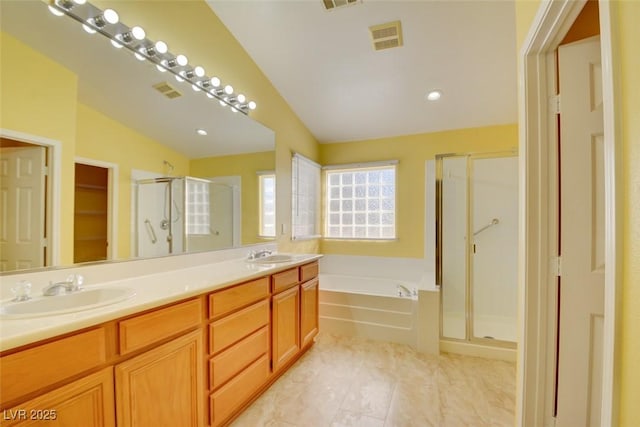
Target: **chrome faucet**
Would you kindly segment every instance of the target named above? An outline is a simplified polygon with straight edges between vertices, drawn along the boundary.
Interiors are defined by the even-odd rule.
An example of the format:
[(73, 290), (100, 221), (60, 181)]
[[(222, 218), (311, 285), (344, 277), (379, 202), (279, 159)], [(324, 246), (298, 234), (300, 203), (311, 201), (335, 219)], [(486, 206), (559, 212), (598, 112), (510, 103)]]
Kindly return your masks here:
[(80, 290), (83, 283), (83, 276), (74, 274), (67, 277), (67, 280), (55, 283), (51, 282), (48, 286), (43, 289), (43, 296), (52, 296), (59, 295), (60, 291), (64, 289), (66, 293), (76, 292)]
[(253, 260), (265, 257), (272, 254), (272, 250), (262, 250), (258, 251), (252, 250), (249, 254), (247, 259), (249, 260)]
[(414, 290), (412, 291), (410, 290), (405, 286), (401, 284), (398, 284), (397, 286), (398, 296), (403, 296), (403, 292), (404, 292), (404, 296), (415, 296), (417, 293), (414, 288)]

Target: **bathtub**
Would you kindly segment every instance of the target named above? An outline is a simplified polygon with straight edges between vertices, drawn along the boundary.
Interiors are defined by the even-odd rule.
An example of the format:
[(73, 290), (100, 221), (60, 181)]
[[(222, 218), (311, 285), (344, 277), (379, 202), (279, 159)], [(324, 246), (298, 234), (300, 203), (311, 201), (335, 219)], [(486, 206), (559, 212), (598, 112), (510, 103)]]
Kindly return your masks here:
[[(416, 347), (418, 339), (418, 300), (417, 283), (399, 280), (361, 276), (321, 273), (319, 277), (319, 306), (320, 330), (331, 333), (406, 344)], [(398, 294), (398, 285), (402, 285), (412, 291), (416, 289), (416, 295), (407, 296), (405, 291), (402, 296)]]

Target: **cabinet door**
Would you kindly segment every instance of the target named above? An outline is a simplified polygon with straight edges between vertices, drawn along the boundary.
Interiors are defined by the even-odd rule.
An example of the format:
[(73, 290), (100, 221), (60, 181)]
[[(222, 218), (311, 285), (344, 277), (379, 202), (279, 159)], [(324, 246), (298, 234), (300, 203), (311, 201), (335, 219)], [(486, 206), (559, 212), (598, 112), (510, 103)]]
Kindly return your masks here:
[(318, 310), (318, 279), (316, 278), (301, 285), (301, 339), (302, 343), (301, 346), (304, 347), (309, 344), (318, 333), (319, 329)]
[(300, 323), (299, 286), (295, 287), (280, 293), (273, 296), (272, 313), (272, 326), (273, 330), (272, 341), (272, 348), (273, 372), (277, 371), (289, 360), (296, 355), (300, 348), (300, 331), (299, 327)]
[(109, 367), (42, 395), (24, 403), (13, 409), (7, 409), (3, 411), (3, 426), (19, 426), (44, 425), (53, 427), (60, 426), (82, 426), (115, 427), (115, 412), (113, 392), (113, 369)]
[(115, 366), (117, 422), (119, 427), (131, 426), (148, 427), (202, 426), (203, 422), (204, 385), (203, 381), (202, 342), (202, 331), (197, 330)]

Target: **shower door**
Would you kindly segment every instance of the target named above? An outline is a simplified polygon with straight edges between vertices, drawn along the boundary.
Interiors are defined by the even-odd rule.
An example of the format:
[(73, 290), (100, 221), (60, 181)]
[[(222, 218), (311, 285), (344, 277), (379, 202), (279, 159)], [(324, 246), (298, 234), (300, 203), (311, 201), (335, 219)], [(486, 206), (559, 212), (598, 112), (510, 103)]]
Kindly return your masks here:
[(516, 341), (517, 271), (517, 219), (518, 161), (512, 152), (486, 155), (446, 155), (436, 157), (437, 191), (437, 279), (441, 287), (441, 336), (446, 339), (510, 346)]

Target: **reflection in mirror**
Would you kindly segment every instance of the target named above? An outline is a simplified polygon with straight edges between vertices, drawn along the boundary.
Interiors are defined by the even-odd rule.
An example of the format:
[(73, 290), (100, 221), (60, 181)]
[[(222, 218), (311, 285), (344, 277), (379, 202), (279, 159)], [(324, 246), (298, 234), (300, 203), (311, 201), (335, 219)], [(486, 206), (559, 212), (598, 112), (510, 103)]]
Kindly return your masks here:
[[(2, 88), (0, 92), (2, 135), (18, 133), (29, 138), (57, 141), (46, 157), (58, 160), (51, 167), (61, 171), (58, 180), (40, 173), (37, 179), (60, 189), (53, 207), (32, 213), (49, 235), (37, 240), (45, 243), (37, 251), (40, 258), (33, 261), (2, 261), (2, 270), (21, 270), (44, 266), (63, 266), (95, 259), (124, 259), (231, 247), (263, 242), (260, 227), (259, 171), (275, 169), (275, 137), (274, 132), (245, 115), (233, 112), (164, 73), (160, 73), (150, 61), (140, 61), (125, 49), (116, 49), (99, 34), (87, 35), (78, 23), (66, 17), (57, 17), (48, 12), (46, 2), (34, 1), (2, 2), (1, 26)], [(79, 193), (90, 193), (102, 184), (76, 182), (76, 163), (107, 166), (109, 177), (106, 201), (94, 202), (89, 194), (84, 201), (97, 208), (74, 208)], [(148, 203), (138, 201), (142, 193), (156, 187), (154, 212), (160, 217), (150, 221), (158, 243), (156, 248), (145, 248), (140, 241), (149, 240), (151, 229), (145, 225), (145, 216), (135, 208)], [(196, 188), (210, 196), (197, 207), (202, 211), (208, 207), (209, 225), (190, 227), (188, 212), (201, 214), (190, 205), (188, 198), (197, 193)], [(180, 218), (171, 230), (171, 251), (160, 223), (171, 213), (173, 220)], [(106, 233), (103, 221), (99, 232), (84, 222), (91, 215), (106, 219)], [(165, 84), (174, 89), (175, 97), (164, 96), (157, 88)], [(175, 188), (170, 203), (164, 200), (169, 182)], [(165, 182), (143, 184), (138, 180), (164, 178)], [(84, 244), (92, 239), (97, 241), (95, 254)], [(122, 22), (135, 22), (137, 18), (120, 15)], [(148, 6), (162, 8), (164, 3), (150, 2)], [(0, 223), (18, 220), (7, 215)], [(2, 186), (12, 186), (8, 179), (2, 178)], [(2, 248), (2, 254), (19, 252)], [(96, 178), (89, 168), (90, 179)], [(57, 217), (56, 203), (61, 207)]]
[(47, 265), (46, 236), (47, 188), (48, 184), (44, 172), (47, 164), (49, 148), (2, 137), (0, 141), (0, 170), (2, 205), (0, 214), (0, 271), (35, 268)]

